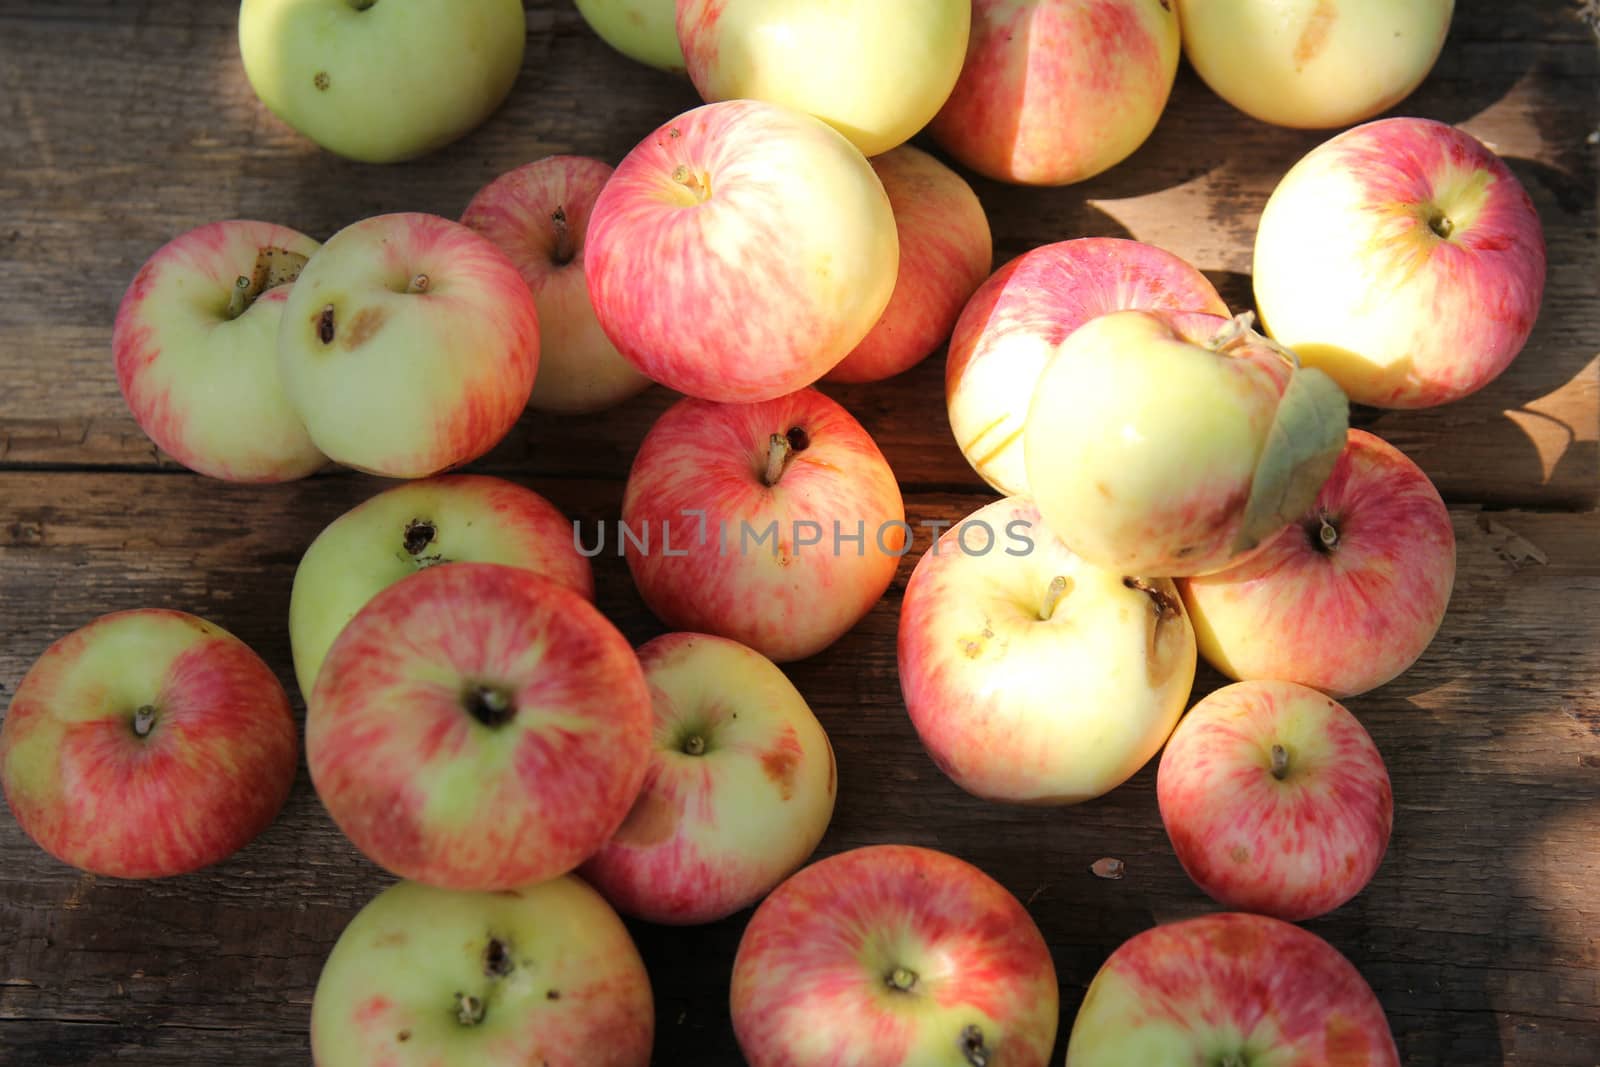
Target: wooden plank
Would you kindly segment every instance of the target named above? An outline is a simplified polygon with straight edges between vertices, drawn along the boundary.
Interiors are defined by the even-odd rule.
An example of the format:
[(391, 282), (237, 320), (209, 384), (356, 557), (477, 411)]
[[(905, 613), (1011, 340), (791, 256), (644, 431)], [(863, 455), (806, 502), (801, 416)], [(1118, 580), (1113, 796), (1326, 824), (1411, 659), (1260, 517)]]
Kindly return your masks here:
[[(1600, 856), (1591, 848), (1600, 788), (1600, 515), (1455, 510), (1460, 562), (1455, 597), (1442, 631), (1422, 662), (1393, 685), (1352, 702), (1387, 757), (1398, 801), (1395, 840), (1374, 884), (1352, 904), (1312, 926), (1352, 958), (1381, 995), (1408, 1063), (1496, 1063), (1592, 1067), (1600, 1041)], [(308, 1005), (323, 958), (346, 920), (389, 879), (356, 854), (323, 813), (303, 771), (285, 812), (260, 840), (224, 864), (193, 876), (139, 884), (87, 877), (47, 859), (6, 819), (0, 825), (0, 1043), (17, 1065), (108, 1062), (213, 1063), (237, 1049), (259, 1050), (247, 1062), (304, 1062)], [(1029, 904), (1053, 951), (1061, 980), (1063, 1038), (1091, 975), (1117, 943), (1153, 922), (1212, 910), (1179, 869), (1159, 825), (1150, 769), (1107, 797), (1079, 808), (1033, 811), (980, 803), (956, 790), (926, 759), (902, 709), (893, 654), (897, 604), (915, 555), (907, 558), (888, 597), (835, 649), (790, 669), (832, 736), (841, 769), (839, 808), (821, 852), (888, 840), (947, 848), (985, 867)], [(380, 486), (363, 476), (327, 477), (278, 488), (223, 487), (190, 475), (0, 473), (6, 520), (0, 538), (0, 683), (10, 687), (50, 639), (104, 611), (144, 605), (177, 606), (211, 618), (249, 640), (292, 685), (285, 621), (290, 583), (299, 554), (326, 522)], [(725, 1007), (726, 980), (744, 915), (702, 930), (634, 928), (657, 988), (658, 1063), (736, 1063)], [(618, 558), (596, 559), (600, 605), (637, 641), (656, 633)], [(530, 479), (526, 482), (586, 522), (616, 518), (620, 493), (612, 481)], [(978, 494), (926, 493), (910, 496), (910, 521), (957, 519), (984, 501)], [(1088, 865), (1105, 855), (1128, 863), (1124, 881), (1099, 882)], [(1205, 671), (1195, 696), (1219, 682)]]
[[(0, 198), (0, 373), (0, 466), (149, 468), (163, 463), (122, 404), (109, 363), (110, 325), (123, 289), (144, 258), (178, 231), (221, 217), (262, 216), (324, 237), (359, 217), (389, 210), (425, 210), (455, 216), (477, 188), (505, 169), (555, 151), (617, 159), (658, 122), (698, 101), (686, 83), (625, 61), (594, 39), (567, 4), (533, 5), (526, 71), (511, 100), (482, 130), (454, 147), (402, 168), (363, 167), (334, 160), (297, 137), (257, 105), (239, 69), (231, 9), (154, 0), (130, 5), (77, 0), (64, 5), (23, 5), (0, 38), (0, 156), (9, 162)], [(1409, 451), (1453, 502), (1532, 507), (1588, 507), (1600, 499), (1600, 306), (1595, 167), (1585, 136), (1600, 123), (1594, 88), (1600, 64), (1575, 8), (1529, 1), (1506, 5), (1464, 4), (1439, 68), (1404, 109), (1460, 123), (1504, 152), (1535, 199), (1545, 223), (1552, 269), (1544, 312), (1529, 347), (1508, 373), (1476, 397), (1430, 412), (1361, 415), (1364, 422)], [(1130, 236), (1166, 246), (1204, 268), (1236, 309), (1250, 306), (1250, 249), (1256, 217), (1280, 174), (1325, 135), (1266, 127), (1237, 113), (1210, 94), (1186, 68), (1162, 123), (1145, 149), (1101, 178), (1067, 189), (1026, 190), (975, 180), (994, 223), (997, 263), (1039, 244), (1084, 235)], [(891, 383), (832, 390), (858, 412), (912, 486), (979, 486), (953, 444), (941, 403), (942, 356)], [(529, 414), (488, 462), (495, 469), (536, 474), (620, 477), (645, 422), (670, 400), (658, 390), (608, 419), (583, 422), (584, 453), (563, 446), (575, 424)]]

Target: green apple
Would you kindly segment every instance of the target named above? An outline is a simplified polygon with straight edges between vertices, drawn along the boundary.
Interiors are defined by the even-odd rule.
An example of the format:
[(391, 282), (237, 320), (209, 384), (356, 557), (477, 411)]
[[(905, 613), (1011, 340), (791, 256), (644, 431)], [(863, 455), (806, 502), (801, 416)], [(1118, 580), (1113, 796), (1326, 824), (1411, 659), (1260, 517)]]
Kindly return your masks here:
[(405, 881), (388, 888), (364, 907), (344, 930), (323, 968), (310, 1013), (312, 1054), (318, 1067), (527, 1067), (646, 1067), (654, 1033), (654, 1001), (645, 967), (624, 925), (602, 897), (571, 876), (505, 892), (454, 892)]
[(457, 139), (484, 121), (507, 96), (521, 67), (526, 37), (526, 18), (521, 0), (242, 0), (239, 21), (240, 50), (247, 77), (259, 98), (274, 114), (327, 150), (360, 162), (387, 163), (417, 157)]
[(597, 35), (615, 50), (639, 62), (673, 73), (683, 73), (687, 67), (675, 27), (675, 0), (576, 0), (577, 9)]

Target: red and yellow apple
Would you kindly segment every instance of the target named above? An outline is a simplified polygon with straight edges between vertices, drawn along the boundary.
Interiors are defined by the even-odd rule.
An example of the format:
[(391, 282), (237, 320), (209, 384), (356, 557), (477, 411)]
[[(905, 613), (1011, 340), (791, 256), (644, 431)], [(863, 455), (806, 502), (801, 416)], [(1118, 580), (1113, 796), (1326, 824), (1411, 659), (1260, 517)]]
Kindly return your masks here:
[(0, 730), (0, 786), (22, 830), (55, 858), (89, 872), (121, 878), (148, 878), (186, 873), (223, 860), (253, 839), (275, 818), (289, 794), (297, 763), (297, 730), (284, 689), (262, 659), (233, 635), (194, 615), (163, 609), (140, 609), (104, 615), (52, 644), (21, 679)]
[(590, 217), (584, 270), (600, 324), (620, 352), (651, 379), (684, 394), (713, 401), (742, 403), (774, 399), (811, 384), (847, 356), (881, 318), (896, 285), (899, 257), (894, 215), (884, 189), (865, 158), (843, 136), (819, 120), (776, 104), (741, 99), (702, 106), (669, 121), (631, 151), (604, 187)]
[(1255, 243), (1253, 274), (1256, 301), (1266, 330), (1309, 365), (1330, 373), (1356, 403), (1389, 408), (1424, 408), (1454, 401), (1483, 387), (1502, 373), (1524, 347), (1539, 313), (1546, 273), (1545, 243), (1536, 208), (1513, 172), (1494, 152), (1463, 130), (1419, 117), (1378, 120), (1342, 133), (1306, 154), (1279, 182), (1263, 211)]
[(931, 125), (933, 137), (960, 162), (989, 177), (1014, 183), (1057, 185), (1083, 181), (1110, 168), (1132, 154), (1153, 132), (1173, 86), (1180, 52), (1179, 19), (1170, 0), (973, 0), (971, 37), (961, 77)]
[(732, 1023), (739, 1045), (751, 1067), (999, 1067), (1046, 1067), (1058, 1028), (1058, 992), (1054, 965), (1041, 934), (1021, 902), (981, 870), (947, 853), (904, 845), (878, 845), (839, 854), (802, 869), (764, 900), (745, 929), (734, 964), (731, 992)]
[(1103, 570), (1075, 556), (1044, 528), (1033, 505), (1017, 497), (984, 506), (948, 531), (917, 563), (903, 598), (898, 636), (899, 679), (908, 711), (929, 756), (962, 788), (984, 799), (1025, 803), (1074, 803), (1102, 795), (1124, 782), (1157, 753), (1182, 714), (1193, 684), (1196, 662), (1194, 635), (1172, 581)]
[(1003, 495), (1030, 495), (1022, 449), (1025, 420), (1040, 375), (1052, 354), (1070, 334), (1089, 319), (1114, 311), (1135, 309), (1227, 315), (1227, 307), (1205, 276), (1181, 258), (1152, 245), (1116, 238), (1082, 238), (1042, 246), (1010, 261), (978, 288), (961, 313), (950, 340), (945, 383), (949, 420), (959, 447), (975, 471)]
[(900, 250), (898, 278), (888, 307), (867, 337), (824, 377), (829, 381), (866, 382), (890, 377), (913, 367), (947, 340), (964, 305), (989, 274), (992, 264), (992, 236), (983, 206), (969, 185), (958, 175), (929, 154), (905, 144), (870, 161), (887, 194), (895, 216)]
[(1231, 679), (1276, 679), (1297, 682), (1341, 698), (1360, 694), (1389, 682), (1411, 666), (1427, 648), (1442, 622), (1452, 592), (1455, 570), (1455, 541), (1449, 513), (1429, 478), (1399, 450), (1370, 433), (1351, 428), (1344, 449), (1312, 506), (1255, 555), (1223, 571), (1178, 581), (1195, 627), (1202, 655)]
[(865, 616), (886, 590), (910, 541), (901, 494), (891, 469), (871, 437), (840, 404), (809, 388), (775, 400), (753, 404), (720, 404), (687, 398), (665, 412), (647, 434), (629, 471), (617, 551), (624, 551), (640, 596), (658, 617), (675, 629), (717, 634), (737, 641), (780, 663), (805, 658), (833, 643)]
[(308, 702), (306, 753), (315, 789), (340, 830), (369, 858), (398, 876), (449, 889), (513, 889), (567, 873), (597, 851), (618, 829), (638, 794), (649, 761), (650, 696), (635, 654), (623, 636), (584, 597), (530, 570), (491, 563), (456, 563), (422, 570), (376, 594), (344, 629), (329, 651)]
[(637, 651), (653, 698), (654, 722), (651, 763), (637, 801), (613, 839), (581, 868), (580, 873), (623, 913), (661, 924), (692, 924), (717, 921), (756, 902), (801, 865), (823, 839), (833, 811), (836, 789), (835, 760), (827, 735), (798, 690), (770, 660), (733, 641), (705, 634), (669, 633), (647, 643)]
[(1157, 791), (1163, 823), (1181, 864), (1200, 888), (1227, 909), (1268, 914), (1291, 922), (1318, 917), (1348, 902), (1371, 881), (1386, 851), (1393, 823), (1392, 791), (1383, 759), (1367, 731), (1350, 712), (1325, 694), (1291, 682), (1254, 681), (1231, 684), (1208, 695), (1185, 715), (1165, 747), (1158, 770)]

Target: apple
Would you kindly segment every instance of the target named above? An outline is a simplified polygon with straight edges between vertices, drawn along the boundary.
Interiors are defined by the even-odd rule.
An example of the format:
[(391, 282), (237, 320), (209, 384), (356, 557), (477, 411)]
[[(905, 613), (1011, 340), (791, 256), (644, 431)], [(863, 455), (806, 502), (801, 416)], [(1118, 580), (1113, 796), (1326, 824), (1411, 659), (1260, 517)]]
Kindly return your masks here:
[(961, 177), (927, 153), (907, 144), (870, 160), (888, 196), (895, 217), (900, 249), (900, 266), (891, 301), (872, 332), (824, 377), (829, 381), (864, 382), (887, 378), (912, 368), (945, 341), (966, 302), (987, 277), (992, 266), (992, 238), (986, 214), (976, 194)]
[(17, 687), (0, 731), (0, 786), (22, 830), (53, 857), (88, 872), (118, 878), (152, 878), (187, 873), (221, 861), (247, 844), (273, 821), (289, 794), (297, 763), (297, 730), (283, 687), (260, 657), (233, 635), (194, 615), (163, 609), (139, 609), (105, 615), (53, 643), (32, 666)]
[(341, 630), (374, 595), (411, 574), (441, 563), (468, 561), (520, 566), (549, 578), (592, 601), (594, 586), (590, 561), (577, 551), (573, 524), (545, 498), (531, 490), (499, 478), (462, 473), (401, 484), (377, 494), (334, 520), (313, 541), (297, 566), (290, 600), (289, 628), (296, 675), (301, 694), (309, 699), (323, 660)]
[(1024, 445), (1029, 484), (1043, 520), (1072, 550), (1090, 563), (1125, 574), (1184, 576), (1215, 571), (1249, 555), (1310, 506), (1342, 451), (1348, 425), (1348, 401), (1332, 380), (1318, 370), (1297, 367), (1292, 353), (1261, 338), (1248, 326), (1249, 314), (1227, 323), (1208, 315), (1159, 316), (1139, 310), (1102, 315), (1080, 327), (1061, 344), (1039, 379), (1025, 426)]
[(775, 104), (744, 100), (701, 106), (665, 124), (629, 153), (605, 186), (590, 216), (585, 266), (592, 301), (602, 327), (623, 355), (651, 379), (681, 393), (713, 401), (743, 403), (774, 399), (811, 384), (846, 357), (880, 319), (895, 287), (899, 258), (894, 215), (881, 183), (860, 151), (822, 121)]
[(1398, 1052), (1379, 1001), (1355, 967), (1331, 945), (1313, 933), (1272, 917), (1224, 912), (1166, 924), (1139, 933), (1117, 949), (1094, 977), (1074, 1022), (1065, 1067), (1117, 1067), (1202, 1064), (1218, 1067), (1263, 1067), (1346, 1064), (1367, 1067), (1400, 1067)]
[(315, 1067), (396, 1067), (425, 1064), (439, 1067), (647, 1067), (654, 1033), (654, 1006), (648, 975), (627, 929), (604, 900), (574, 876), (493, 893), (449, 891), (407, 881), (390, 886), (361, 909), (335, 942), (316, 987), (311, 1012), (311, 1045)]
[(671, 628), (727, 636), (780, 663), (805, 658), (829, 646), (863, 618), (885, 592), (910, 541), (902, 498), (892, 471), (870, 436), (840, 404), (809, 388), (779, 399), (753, 404), (719, 404), (687, 397), (666, 411), (644, 437), (627, 479), (616, 551), (625, 553), (635, 584), (649, 609)]
[(1228, 315), (1226, 306), (1204, 274), (1174, 254), (1148, 244), (1116, 238), (1081, 238), (1038, 247), (1010, 261), (986, 281), (966, 304), (951, 335), (946, 371), (947, 410), (956, 441), (972, 468), (1002, 495), (1030, 495), (1023, 455), (1023, 427), (1035, 386), (1049, 358), (1068, 335), (1093, 317), (1113, 311), (1135, 309)]
[(686, 69), (686, 63), (677, 36), (675, 20), (675, 0), (576, 0), (576, 8), (591, 28), (612, 48), (634, 60), (671, 73), (683, 73)]
[(307, 757), (314, 785), (329, 814), (358, 849), (393, 874), (443, 888), (481, 890), (516, 888), (567, 873), (599, 849), (620, 826), (639, 790), (649, 761), (650, 695), (634, 652), (619, 632), (584, 597), (532, 571), (500, 564), (467, 562), (427, 568), (377, 593), (344, 629), (329, 651), (309, 700), (306, 730)]
[(930, 126), (934, 139), (961, 163), (992, 179), (1034, 185), (1060, 185), (1083, 181), (1110, 168), (1132, 154), (1154, 130), (1173, 86), (1180, 52), (1179, 19), (1170, 0), (972, 0), (972, 33), (960, 79)]
[(1524, 346), (1539, 312), (1546, 272), (1545, 244), (1538, 215), (1524, 188), (1501, 159), (1471, 135), (1441, 123), (1413, 117), (1371, 122), (1334, 137), (1302, 158), (1275, 187), (1261, 217), (1254, 250), (1254, 290), (1264, 326), (1272, 337), (1296, 351), (1305, 363), (1331, 374), (1355, 402), (1387, 408), (1423, 408), (1461, 399), (1500, 375)]
[(584, 270), (585, 237), (590, 213), (613, 168), (599, 160), (575, 156), (551, 156), (525, 165), (497, 178), (473, 197), (461, 220), (463, 224), (493, 241), (518, 268), (535, 299), (540, 333), (540, 363), (528, 405), (534, 409), (562, 413), (589, 413), (612, 407), (643, 390), (650, 381), (620, 354), (601, 329), (590, 300)]
[(950, 529), (919, 560), (904, 594), (897, 637), (900, 686), (915, 729), (934, 762), (962, 788), (984, 799), (1022, 803), (1074, 803), (1100, 796), (1126, 781), (1158, 752), (1185, 708), (1195, 678), (1195, 636), (1172, 581), (1103, 570), (1075, 556), (1045, 529), (1033, 504), (1017, 497), (987, 504)]
[(247, 79), (265, 106), (291, 127), (329, 151), (360, 162), (389, 163), (417, 157), (456, 140), (483, 122), (507, 96), (522, 65), (527, 29), (522, 0), (243, 0), (239, 14), (239, 46)]
[(1351, 428), (1344, 450), (1313, 505), (1249, 560), (1214, 574), (1180, 580), (1179, 586), (1195, 626), (1201, 652), (1216, 669), (1233, 679), (1276, 679), (1297, 682), (1339, 697), (1355, 696), (1387, 683), (1411, 666), (1427, 648), (1442, 622), (1452, 592), (1455, 570), (1455, 539), (1448, 510), (1428, 477), (1401, 452), (1371, 433)]
[(756, 902), (801, 865), (823, 839), (834, 808), (837, 772), (829, 739), (799, 691), (769, 659), (733, 641), (705, 634), (671, 633), (647, 642), (638, 652), (654, 704), (653, 752), (645, 783), (629, 815), (613, 839), (581, 868), (580, 873), (623, 913), (661, 924), (692, 924), (718, 921)]
[(706, 102), (746, 98), (770, 101), (818, 116), (847, 137), (867, 156), (875, 156), (901, 145), (928, 124), (955, 88), (966, 55), (972, 19), (972, 0), (875, 0), (871, 3), (841, 3), (837, 0), (677, 0), (676, 27), (691, 80)]
[(1291, 682), (1250, 680), (1223, 687), (1198, 702), (1181, 721), (1164, 750), (1158, 769), (1157, 792), (1163, 822), (1181, 864), (1198, 886), (1226, 909), (1268, 914), (1291, 922), (1316, 918), (1347, 903), (1371, 881), (1385, 853), (1393, 824), (1392, 792), (1383, 759), (1368, 733), (1348, 710), (1323, 693)]
[(1402, 4), (1387, 0), (1176, 0), (1184, 53), (1205, 83), (1226, 101), (1260, 121), (1298, 128), (1323, 128), (1350, 125), (1387, 110), (1411, 94), (1431, 70), (1442, 49), (1453, 12), (1454, 0), (1414, 0)]
[(287, 395), (318, 447), (332, 459), (365, 472), (396, 478), (424, 477), (467, 462), (486, 453), (504, 437), (526, 405), (539, 362), (539, 327), (534, 299), (514, 264), (490, 241), (462, 225), (433, 215), (407, 213), (376, 216), (353, 224), (335, 234), (306, 265), (285, 306), (278, 340), (279, 362)]
[(264, 222), (234, 220), (205, 225), (172, 239), (146, 261), (125, 293), (116, 315), (112, 344), (119, 386), (138, 424), (157, 446), (191, 470), (219, 479), (242, 482), (279, 482), (308, 476), (326, 463), (283, 393), (276, 358), (277, 332), (289, 287), (319, 244), (294, 230)]
[(1056, 972), (1046, 944), (1023, 904), (981, 870), (947, 853), (904, 845), (876, 845), (838, 854), (802, 869), (764, 900), (744, 931), (734, 963), (730, 1002), (735, 1036), (751, 1067), (820, 1067), (845, 1064), (878, 1067), (999, 1067), (1043, 1067), (1048, 1062), (1059, 1024)]

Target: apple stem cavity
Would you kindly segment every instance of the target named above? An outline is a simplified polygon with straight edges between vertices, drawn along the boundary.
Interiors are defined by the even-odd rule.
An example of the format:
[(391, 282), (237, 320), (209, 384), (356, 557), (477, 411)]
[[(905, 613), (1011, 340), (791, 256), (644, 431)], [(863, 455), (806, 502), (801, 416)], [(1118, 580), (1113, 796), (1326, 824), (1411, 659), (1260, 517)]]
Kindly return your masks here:
[(920, 977), (913, 971), (904, 967), (896, 967), (885, 976), (886, 985), (891, 990), (902, 993), (908, 993), (913, 991), (918, 983)]
[(1229, 1053), (1224, 1056), (1217, 1062), (1216, 1067), (1249, 1067), (1243, 1055), (1236, 1053)]
[(1273, 777), (1279, 781), (1284, 781), (1287, 777), (1290, 767), (1290, 760), (1288, 750), (1281, 744), (1273, 744), (1270, 753), (1270, 770)]
[(697, 174), (685, 164), (679, 164), (672, 173), (672, 180), (681, 185), (693, 195), (697, 202), (703, 202), (709, 199), (710, 192), (708, 184)]
[(1058, 575), (1051, 580), (1038, 613), (1041, 621), (1050, 621), (1058, 607), (1060, 602), (1068, 591), (1071, 584), (1066, 576)]
[(426, 293), (430, 284), (430, 280), (428, 275), (424, 273), (419, 273), (412, 278), (407, 287), (406, 292), (409, 295), (418, 295)]
[(1124, 577), (1123, 583), (1126, 588), (1142, 592), (1150, 598), (1156, 608), (1158, 619), (1162, 621), (1177, 617), (1181, 610), (1180, 605), (1176, 598), (1143, 578), (1133, 577)]
[(483, 1021), (486, 1011), (483, 1001), (474, 995), (457, 992), (456, 997), (456, 1019), (463, 1026), (476, 1026)]
[(317, 320), (318, 338), (322, 344), (329, 345), (333, 343), (336, 334), (335, 323), (335, 308), (330, 303), (323, 308)]
[(491, 938), (485, 949), (483, 970), (486, 976), (501, 979), (512, 972), (514, 965), (505, 942), (498, 938)]
[(1339, 547), (1340, 535), (1337, 525), (1325, 513), (1318, 516), (1318, 524), (1314, 546), (1324, 554), (1330, 554)]
[(706, 753), (707, 745), (704, 735), (694, 734), (684, 740), (681, 749), (683, 753), (692, 756), (700, 756)]
[(1435, 235), (1444, 240), (1449, 240), (1454, 232), (1455, 224), (1451, 218), (1438, 209), (1433, 209), (1430, 213), (1427, 222), (1428, 227)]
[(486, 727), (498, 728), (511, 721), (516, 716), (516, 707), (511, 694), (501, 688), (488, 685), (476, 685), (469, 688), (463, 697), (463, 706), (472, 717)]
[(988, 1067), (991, 1057), (991, 1052), (986, 1044), (982, 1030), (976, 1024), (970, 1024), (963, 1028), (960, 1038), (960, 1048), (967, 1062), (972, 1067)]
[(132, 722), (132, 730), (136, 737), (144, 738), (149, 736), (155, 725), (157, 713), (153, 705), (143, 705), (136, 709)]
[(555, 235), (555, 244), (551, 256), (553, 263), (558, 266), (564, 266), (572, 262), (575, 257), (576, 252), (568, 217), (563, 206), (558, 205), (550, 216)]
[(763, 483), (768, 487), (776, 486), (781, 479), (789, 464), (796, 449), (792, 443), (789, 435), (774, 433), (769, 436), (769, 450), (766, 465), (762, 477)]

